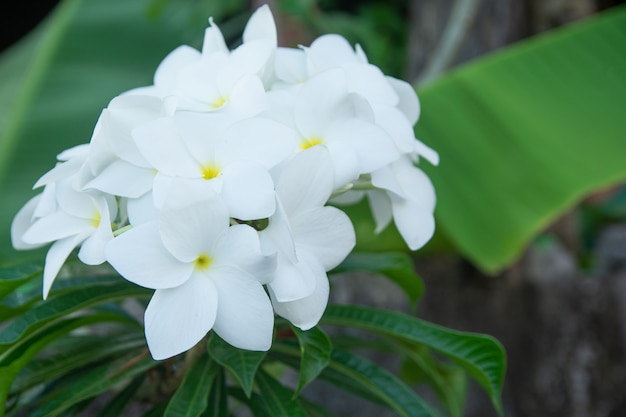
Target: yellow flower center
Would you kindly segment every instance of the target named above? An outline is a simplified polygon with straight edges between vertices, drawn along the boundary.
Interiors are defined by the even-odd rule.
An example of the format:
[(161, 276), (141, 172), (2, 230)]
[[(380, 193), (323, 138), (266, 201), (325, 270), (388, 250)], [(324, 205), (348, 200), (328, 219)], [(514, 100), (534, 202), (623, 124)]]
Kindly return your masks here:
[(214, 102), (210, 104), (210, 108), (213, 109), (217, 109), (223, 106), (225, 103), (229, 101), (228, 98), (222, 97), (218, 97)]
[(213, 260), (208, 256), (206, 254), (202, 254), (194, 261), (196, 270), (205, 270), (209, 268)]
[(301, 141), (300, 146), (301, 150), (305, 150), (317, 145), (323, 144), (324, 142), (322, 138), (318, 137), (310, 137), (312, 138), (304, 139)]
[(97, 211), (91, 219), (91, 225), (96, 228), (98, 228), (101, 220), (101, 214), (98, 212)]
[(201, 167), (201, 170), (202, 176), (205, 180), (209, 180), (217, 177), (220, 173), (220, 168), (214, 164), (206, 164)]

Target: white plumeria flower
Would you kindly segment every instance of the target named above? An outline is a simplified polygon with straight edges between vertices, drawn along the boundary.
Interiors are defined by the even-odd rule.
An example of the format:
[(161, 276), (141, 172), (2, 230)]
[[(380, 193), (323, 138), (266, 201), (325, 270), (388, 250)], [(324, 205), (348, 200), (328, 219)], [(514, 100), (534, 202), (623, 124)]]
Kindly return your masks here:
[(295, 98), (293, 105), (293, 121), (300, 138), (298, 147), (302, 150), (318, 145), (323, 145), (328, 148), (335, 171), (334, 187), (339, 188), (354, 180), (364, 173), (368, 173), (381, 168), (399, 157), (398, 151), (387, 133), (375, 124), (371, 110), (367, 103), (356, 95), (351, 95), (347, 90), (346, 73), (341, 69), (334, 69), (320, 73), (306, 82)]
[(142, 154), (159, 173), (155, 178), (154, 190), (156, 206), (159, 207), (174, 178), (183, 178), (199, 183), (221, 195), (231, 216), (243, 220), (266, 218), (273, 214), (275, 209), (274, 184), (268, 170), (287, 156), (291, 151), (289, 144), (293, 143), (295, 132), (283, 125), (265, 118), (251, 118), (232, 123), (230, 118), (219, 114), (181, 113), (173, 117), (162, 118), (145, 124), (134, 131), (134, 140)]
[(209, 197), (199, 195), (197, 188), (182, 181), (174, 187), (161, 211), (158, 222), (144, 223), (122, 234), (111, 241), (106, 248), (107, 260), (123, 277), (139, 285), (156, 290), (145, 312), (145, 331), (150, 352), (155, 359), (165, 359), (186, 351), (196, 344), (212, 329), (231, 345), (248, 350), (268, 350), (272, 342), (273, 318), (271, 303), (263, 288), (275, 267), (275, 258), (262, 255), (257, 231), (246, 225), (229, 226), (230, 219), (226, 208), (215, 194)]
[(277, 268), (273, 280), (267, 285), (271, 296), (275, 311), (301, 329), (306, 330), (316, 325), (324, 312), (328, 301), (329, 285), (326, 272), (339, 264), (351, 252), (355, 244), (355, 233), (351, 222), (345, 213), (334, 207), (324, 207), (333, 189), (333, 167), (327, 150), (322, 147), (315, 147), (296, 155), (282, 170), (276, 185), (276, 191), (279, 202), (277, 213), (270, 219), (268, 228), (260, 232), (265, 251), (277, 252)]
[[(116, 200), (111, 196), (100, 193), (85, 193), (76, 191), (72, 186), (73, 178), (69, 177), (61, 181), (47, 184), (46, 189), (53, 190), (52, 196), (56, 207), (53, 211), (48, 210), (52, 205), (46, 192), (30, 200), (16, 216), (12, 228), (14, 246), (19, 249), (25, 246), (36, 247), (53, 242), (47, 253), (43, 278), (43, 295), (46, 299), (52, 285), (62, 266), (75, 247), (82, 246), (77, 255), (84, 264), (97, 265), (105, 262), (104, 247), (113, 237), (111, 222), (115, 219), (117, 212)], [(42, 206), (46, 206), (45, 215), (36, 216)]]
[(157, 68), (153, 86), (131, 90), (126, 94), (148, 94), (163, 97), (174, 95), (178, 97), (178, 108), (201, 112), (226, 111), (238, 117), (250, 117), (265, 109), (265, 91), (264, 82), (268, 82), (277, 42), (275, 25), (269, 6), (265, 5), (255, 11), (248, 22), (244, 31), (242, 44), (232, 51), (228, 50), (221, 32), (212, 20), (206, 30), (201, 52), (187, 46), (181, 46), (170, 53)]

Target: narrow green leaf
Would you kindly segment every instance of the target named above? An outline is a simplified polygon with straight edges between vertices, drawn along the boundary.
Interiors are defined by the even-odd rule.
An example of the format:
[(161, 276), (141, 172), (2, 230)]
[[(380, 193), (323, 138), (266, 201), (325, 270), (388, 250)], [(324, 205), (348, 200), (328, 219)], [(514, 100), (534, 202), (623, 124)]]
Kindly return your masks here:
[(231, 372), (240, 384), (247, 396), (251, 396), (255, 374), (258, 368), (265, 356), (266, 352), (249, 351), (236, 348), (230, 345), (213, 332), (209, 339), (207, 346), (208, 351), (212, 358)]
[(311, 417), (340, 417), (321, 406), (311, 401), (309, 401), (304, 398), (300, 398), (301, 403), (307, 412)]
[(497, 411), (502, 414), (501, 394), (506, 365), (506, 355), (503, 347), (495, 338), (485, 335), (461, 332), (435, 325), (401, 313), (358, 306), (334, 305), (328, 307), (322, 321), (323, 323), (367, 330), (389, 337), (397, 338), (403, 341), (417, 343), (428, 346), (455, 360), (468, 371), (485, 390)]
[(219, 370), (219, 365), (207, 354), (203, 354), (187, 371), (181, 384), (172, 397), (165, 411), (164, 417), (197, 417), (202, 415), (208, 406), (208, 400), (209, 394)]
[(230, 387), (227, 391), (229, 396), (234, 398), (243, 404), (247, 406), (251, 413), (256, 417), (273, 417), (269, 412), (263, 399), (262, 396), (254, 392), (248, 397), (242, 390), (238, 388)]
[(34, 386), (51, 380), (65, 373), (90, 363), (94, 363), (109, 357), (115, 357), (125, 354), (130, 351), (145, 348), (145, 339), (143, 333), (131, 334), (118, 334), (114, 333), (103, 336), (66, 336), (56, 341), (46, 349), (57, 351), (32, 360), (20, 371), (11, 387), (11, 392), (22, 392)]
[[(377, 397), (401, 416), (408, 417), (432, 417), (437, 415), (434, 410), (409, 387), (395, 376), (383, 368), (359, 356), (343, 350), (334, 349), (331, 362), (328, 369), (341, 374), (350, 379), (355, 383), (361, 385), (362, 389), (370, 395), (362, 397), (369, 400), (373, 396)], [(341, 385), (336, 385), (341, 389)]]
[[(5, 404), (13, 381), (16, 376), (20, 371), (35, 355), (52, 342), (66, 335), (72, 330), (99, 322), (108, 322), (115, 318), (111, 313), (101, 313), (87, 316), (67, 319), (53, 324), (34, 333), (14, 344), (4, 353), (0, 357), (0, 404)], [(0, 416), (3, 415), (4, 408), (0, 405)]]
[(263, 399), (271, 416), (274, 417), (308, 417), (306, 413), (298, 401), (294, 399), (295, 393), (290, 389), (284, 386), (263, 371), (257, 372), (257, 382)]
[(40, 275), (43, 270), (41, 266), (29, 264), (27, 265), (22, 265), (12, 268), (0, 269), (0, 301), (20, 286)]
[(424, 291), (424, 285), (422, 279), (416, 274), (413, 262), (411, 258), (408, 254), (400, 252), (387, 252), (377, 253), (353, 252), (336, 268), (332, 272), (366, 271), (381, 274), (397, 284), (405, 293), (411, 302), (414, 303), (420, 299)]
[(298, 386), (295, 393), (296, 397), (301, 392), (304, 387), (317, 378), (320, 373), (325, 369), (329, 362), (332, 350), (332, 344), (330, 338), (319, 327), (315, 327), (307, 331), (303, 331), (293, 326), (293, 330), (297, 337), (300, 345), (301, 357)]
[(467, 393), (467, 374), (460, 365), (453, 363), (441, 363), (434, 360), (428, 348), (417, 349), (413, 346), (401, 349), (406, 358), (401, 367), (400, 374), (401, 378), (409, 384), (417, 384), (426, 383), (434, 389), (441, 403), (448, 411), (452, 417), (462, 417), (464, 411), (465, 401)]
[(145, 375), (140, 375), (134, 379), (111, 399), (107, 403), (105, 407), (97, 413), (94, 417), (119, 417), (125, 408), (132, 399), (145, 380)]
[(156, 366), (160, 363), (151, 359), (146, 349), (143, 353), (138, 356), (122, 358), (112, 363), (106, 363), (79, 375), (61, 391), (55, 392), (53, 396), (44, 403), (39, 405), (29, 415), (29, 417), (55, 417), (70, 407), (86, 399), (92, 398), (116, 386), (121, 383), (142, 373)]
[(209, 396), (208, 407), (202, 417), (230, 417), (228, 402), (228, 391), (226, 386), (224, 374), (220, 368), (217, 374), (215, 383), (214, 383)]
[(114, 301), (135, 296), (146, 295), (146, 290), (142, 288), (124, 281), (120, 279), (118, 283), (110, 285), (97, 285), (81, 288), (76, 288), (48, 300), (34, 307), (13, 321), (6, 327), (0, 331), (0, 352), (7, 347), (1, 346), (11, 344), (33, 331), (58, 318), (82, 309), (93, 306), (106, 301)]

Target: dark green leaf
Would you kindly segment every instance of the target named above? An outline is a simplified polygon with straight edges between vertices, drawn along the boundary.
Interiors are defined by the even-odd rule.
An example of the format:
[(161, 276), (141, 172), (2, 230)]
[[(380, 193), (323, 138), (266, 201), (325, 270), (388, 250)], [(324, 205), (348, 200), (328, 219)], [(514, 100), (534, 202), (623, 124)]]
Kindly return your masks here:
[(503, 346), (491, 336), (456, 331), (429, 323), (401, 313), (356, 306), (334, 305), (328, 307), (323, 318), (323, 323), (354, 328), (359, 328), (404, 341), (416, 343), (430, 347), (455, 360), (469, 372), (486, 391), (498, 413), (502, 413), (501, 393), (506, 367), (506, 356)]
[(109, 400), (104, 408), (97, 413), (96, 417), (119, 417), (124, 409), (132, 399), (145, 380), (145, 375), (140, 375), (132, 380), (126, 387), (116, 394), (113, 398)]
[(257, 372), (257, 382), (263, 399), (271, 416), (274, 417), (308, 417), (306, 413), (297, 400), (294, 399), (295, 393), (290, 389), (284, 386), (263, 371)]
[(219, 365), (205, 353), (197, 359), (187, 371), (183, 380), (171, 399), (164, 414), (165, 417), (197, 417), (202, 415), (207, 408), (209, 394), (219, 370)]
[(254, 392), (249, 397), (240, 389), (231, 387), (227, 390), (229, 396), (234, 398), (243, 404), (245, 404), (255, 417), (273, 417), (269, 412), (261, 395)]
[(69, 384), (62, 390), (54, 393), (45, 403), (38, 405), (36, 409), (32, 411), (29, 417), (52, 417), (56, 416), (73, 405), (88, 398), (92, 398), (143, 372), (144, 372), (160, 363), (151, 359), (146, 348), (144, 352), (137, 356), (131, 357), (124, 357), (112, 363), (108, 362), (79, 375)]
[(423, 281), (416, 273), (412, 259), (408, 254), (399, 252), (368, 253), (360, 252), (353, 252), (332, 272), (367, 271), (381, 274), (394, 282), (401, 288), (402, 288), (412, 303), (417, 302), (422, 296), (424, 289)]
[(47, 300), (29, 310), (12, 322), (0, 332), (0, 352), (7, 349), (1, 346), (13, 343), (37, 329), (56, 319), (85, 308), (107, 301), (114, 301), (135, 296), (141, 296), (146, 294), (146, 290), (124, 281), (120, 278), (118, 283), (110, 285), (99, 285), (77, 288)]
[(293, 330), (297, 337), (300, 345), (301, 357), (298, 386), (295, 395), (298, 395), (304, 387), (317, 378), (318, 376), (328, 364), (332, 350), (332, 344), (330, 339), (319, 327), (315, 327), (307, 331), (303, 331), (293, 326)]
[(216, 380), (211, 390), (209, 397), (208, 407), (206, 411), (203, 415), (203, 417), (229, 417), (228, 392), (226, 387), (224, 374), (220, 368), (217, 374)]
[(246, 394), (250, 396), (253, 386), (255, 373), (266, 355), (266, 352), (249, 351), (233, 347), (219, 337), (214, 332), (209, 339), (208, 346), (209, 353), (214, 360), (231, 371), (236, 379), (240, 384)]
[(108, 357), (116, 357), (131, 350), (145, 348), (145, 339), (142, 333), (127, 335), (114, 333), (103, 336), (66, 336), (58, 340), (46, 349), (55, 351), (32, 360), (23, 368), (16, 378), (11, 387), (12, 391), (20, 392), (39, 384), (52, 380), (62, 374), (90, 363), (94, 363)]
[(40, 275), (43, 270), (41, 266), (28, 264), (30, 265), (23, 265), (11, 268), (0, 269), (0, 301), (10, 293), (20, 286)]

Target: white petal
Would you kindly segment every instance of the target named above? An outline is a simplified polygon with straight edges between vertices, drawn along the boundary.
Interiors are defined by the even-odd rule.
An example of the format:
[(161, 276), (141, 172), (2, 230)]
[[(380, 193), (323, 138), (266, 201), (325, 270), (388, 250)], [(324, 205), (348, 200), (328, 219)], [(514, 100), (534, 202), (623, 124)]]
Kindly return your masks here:
[(23, 236), (27, 230), (33, 223), (33, 215), (38, 204), (41, 199), (42, 195), (38, 194), (30, 199), (18, 212), (13, 219), (11, 226), (11, 238), (13, 247), (18, 250), (25, 250), (37, 248), (45, 244), (45, 242), (39, 243), (27, 243), (23, 241)]
[(214, 257), (214, 267), (218, 268), (222, 266), (236, 267), (247, 272), (261, 283), (267, 283), (271, 278), (276, 268), (275, 256), (264, 256), (261, 251), (260, 242), (257, 232), (252, 228), (246, 225), (236, 225), (230, 227), (221, 234), (215, 243), (212, 253)]
[(136, 166), (121, 160), (118, 160), (109, 165), (91, 181), (84, 185), (83, 189), (93, 188), (109, 194), (124, 197), (134, 198), (143, 195), (151, 189), (155, 174), (155, 170)]
[(296, 131), (282, 124), (266, 118), (257, 117), (243, 120), (232, 125), (223, 133), (222, 137), (224, 144), (220, 151), (220, 159), (226, 163), (236, 160), (250, 160), (258, 163), (267, 169), (270, 169), (290, 155), (297, 142)]
[(229, 106), (228, 110), (233, 113), (233, 117), (241, 119), (257, 115), (267, 109), (268, 105), (264, 86), (260, 78), (255, 75), (245, 75), (237, 81), (229, 92), (229, 102), (223, 106)]
[(270, 217), (275, 212), (275, 197), (273, 180), (267, 171), (261, 166), (248, 161), (236, 161), (225, 166), (222, 172), (223, 186), (221, 195), (228, 208), (231, 217), (243, 220), (261, 219)]
[(221, 268), (211, 271), (211, 276), (218, 291), (219, 300), (217, 317), (213, 328), (220, 337), (233, 346), (242, 349), (258, 351), (267, 351), (270, 347), (272, 342), (274, 318), (271, 303), (261, 284), (250, 276), (234, 268)]
[(209, 331), (213, 326), (217, 313), (218, 299), (217, 292), (211, 280), (204, 276), (194, 275), (184, 284), (174, 288), (156, 290), (145, 312), (145, 330), (148, 346), (153, 358), (157, 360), (166, 359), (186, 351), (198, 343)]
[(180, 132), (177, 128), (173, 118), (168, 117), (146, 123), (133, 130), (133, 137), (139, 149), (144, 157), (153, 167), (167, 175), (172, 176), (179, 176), (188, 178), (201, 177), (201, 172), (197, 160), (193, 158), (185, 147), (180, 137)]
[(294, 156), (284, 168), (276, 184), (276, 192), (287, 214), (291, 215), (313, 207), (323, 206), (328, 200), (332, 192), (334, 184), (334, 171), (328, 148), (321, 146), (314, 146)]
[(358, 157), (359, 167), (359, 173), (369, 173), (381, 168), (386, 165), (395, 160), (400, 156), (392, 140), (386, 132), (379, 127), (370, 123), (356, 119), (349, 119), (334, 126), (332, 130), (327, 136), (329, 142), (345, 141), (349, 143)]
[(60, 211), (37, 220), (33, 224), (22, 236), (22, 241), (27, 244), (38, 244), (45, 243), (75, 235), (88, 231), (92, 232), (95, 231), (95, 227), (90, 220), (71, 216), (64, 212)]
[(333, 188), (336, 190), (352, 182), (358, 178), (360, 173), (360, 166), (358, 157), (351, 144), (346, 141), (337, 140), (335, 141), (324, 145), (328, 150), (333, 163), (334, 173), (334, 183)]
[(358, 63), (359, 61), (350, 43), (342, 36), (334, 34), (327, 34), (319, 37), (313, 41), (309, 47), (305, 49), (310, 68), (310, 73), (317, 73), (332, 68), (349, 64)]
[(158, 66), (154, 76), (154, 84), (164, 92), (171, 93), (175, 90), (180, 72), (187, 65), (200, 59), (200, 54), (197, 50), (186, 45), (183, 45), (176, 48), (165, 57)]
[(413, 144), (413, 151), (430, 162), (432, 164), (436, 166), (439, 164), (439, 155), (437, 152), (420, 141), (416, 139)]
[(402, 80), (387, 76), (387, 79), (392, 87), (397, 93), (399, 98), (398, 107), (407, 117), (411, 125), (414, 125), (418, 120), (420, 113), (420, 104), (414, 88), (408, 83)]
[(328, 270), (332, 269), (344, 260), (354, 247), (356, 242), (355, 233), (351, 220), (345, 213), (334, 207), (319, 207), (301, 213), (290, 219), (298, 256), (305, 250), (312, 255)]
[(265, 67), (272, 56), (275, 46), (271, 41), (261, 40), (255, 40), (241, 45), (231, 52), (228, 61), (224, 67), (219, 73), (217, 79), (218, 90), (223, 94), (229, 94), (237, 83), (245, 76), (252, 75), (260, 76), (264, 73)]
[(277, 301), (282, 302), (287, 302), (304, 298), (312, 294), (315, 289), (316, 283), (316, 279), (315, 274), (316, 268), (311, 266), (311, 262), (316, 263), (316, 260), (309, 255), (305, 253), (294, 263), (284, 258), (279, 260), (274, 278), (268, 285)]
[(274, 67), (276, 75), (279, 79), (288, 83), (292, 84), (304, 82), (308, 77), (306, 66), (306, 59), (304, 51), (300, 49), (292, 48), (279, 47), (276, 51)]
[(84, 158), (75, 158), (65, 162), (59, 163), (51, 170), (49, 171), (40, 178), (32, 188), (35, 189), (48, 184), (52, 182), (57, 182), (66, 179), (77, 172), (84, 163)]
[(152, 193), (148, 192), (142, 196), (135, 198), (131, 198), (127, 199), (127, 209), (129, 222), (134, 226), (153, 221), (157, 221), (158, 219), (159, 212), (154, 203)]
[(124, 278), (143, 287), (156, 289), (176, 287), (188, 280), (194, 269), (193, 263), (185, 263), (181, 262), (168, 252), (162, 243), (155, 223), (144, 223), (116, 237), (108, 243), (105, 249), (106, 259)]
[(229, 218), (228, 213), (219, 199), (215, 196), (214, 198), (171, 209), (166, 204), (162, 209), (159, 220), (159, 232), (164, 246), (173, 255), (182, 262), (194, 262), (198, 256), (210, 250), (218, 236), (224, 232), (229, 226)]
[(408, 199), (417, 203), (426, 210), (431, 212), (435, 209), (436, 197), (434, 187), (428, 176), (420, 169), (415, 166), (407, 159), (401, 159), (392, 165), (394, 171), (399, 182), (402, 186), (404, 196)]
[(411, 250), (416, 250), (420, 248), (428, 242), (434, 234), (435, 226), (434, 217), (432, 211), (425, 209), (418, 203), (401, 199), (391, 194), (394, 221), (399, 232)]
[(337, 120), (347, 116), (339, 110), (344, 109), (345, 100), (348, 94), (346, 80), (346, 73), (341, 69), (332, 69), (319, 74), (309, 79), (303, 86), (298, 95), (294, 104), (294, 118), (298, 130), (305, 139), (309, 139), (313, 137), (322, 137), (324, 132)]
[(246, 43), (256, 40), (264, 40), (269, 41), (276, 45), (277, 41), (277, 33), (275, 23), (269, 5), (265, 4), (257, 8), (255, 11), (247, 22), (243, 35), (243, 42)]
[(374, 109), (376, 124), (384, 129), (389, 135), (398, 149), (402, 153), (407, 153), (414, 152), (416, 145), (415, 137), (413, 129), (410, 123), (406, 117), (401, 111), (394, 107), (386, 106), (374, 106)]
[(62, 239), (61, 239), (53, 243), (47, 253), (45, 262), (43, 278), (43, 298), (46, 299), (53, 283), (61, 268), (74, 248), (80, 244), (88, 235), (84, 233)]
[(327, 276), (322, 267), (318, 265), (314, 271), (316, 279), (316, 285), (313, 293), (305, 298), (294, 301), (281, 303), (276, 300), (270, 288), (270, 293), (275, 312), (279, 315), (288, 320), (293, 324), (303, 330), (307, 330), (317, 325), (325, 310), (328, 302), (329, 290), (329, 284)]
[(372, 190), (367, 192), (369, 204), (376, 226), (374, 232), (377, 234), (383, 231), (388, 226), (391, 221), (393, 216), (391, 202), (389, 197), (385, 191), (379, 190)]
[(289, 261), (293, 263), (297, 262), (295, 247), (291, 230), (286, 213), (279, 200), (277, 201), (275, 214), (269, 220), (268, 226), (263, 230), (259, 232), (261, 242), (262, 252), (267, 255), (278, 252), (280, 256), (286, 257)]
[(202, 56), (208, 56), (215, 53), (227, 53), (228, 49), (226, 44), (222, 33), (218, 26), (214, 23), (212, 17), (209, 20), (209, 27), (205, 30), (205, 34), (203, 42), (202, 51)]
[(373, 65), (353, 64), (345, 67), (348, 75), (349, 91), (354, 92), (364, 97), (372, 104), (382, 104), (390, 106), (395, 106), (398, 102), (398, 95), (389, 83), (380, 69)]
[(101, 208), (103, 208), (99, 224), (96, 230), (84, 241), (78, 254), (79, 259), (84, 263), (88, 265), (98, 265), (106, 261), (105, 251), (105, 247), (113, 238), (113, 234), (111, 229), (111, 225), (109, 211), (105, 203)]

